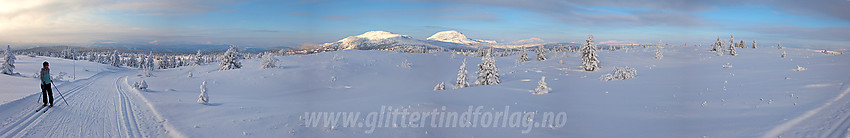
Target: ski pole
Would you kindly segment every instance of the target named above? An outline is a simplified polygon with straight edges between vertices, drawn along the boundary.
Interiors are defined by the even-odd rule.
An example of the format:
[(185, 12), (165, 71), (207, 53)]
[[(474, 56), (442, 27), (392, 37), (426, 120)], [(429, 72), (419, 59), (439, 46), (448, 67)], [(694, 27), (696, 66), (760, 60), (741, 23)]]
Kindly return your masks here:
[(69, 106), (66, 100), (64, 99), (66, 99), (58, 89), (55, 85), (56, 84), (51, 83), (52, 86), (53, 84), (53, 86), (57, 91), (61, 97), (62, 99), (66, 104), (67, 105)]

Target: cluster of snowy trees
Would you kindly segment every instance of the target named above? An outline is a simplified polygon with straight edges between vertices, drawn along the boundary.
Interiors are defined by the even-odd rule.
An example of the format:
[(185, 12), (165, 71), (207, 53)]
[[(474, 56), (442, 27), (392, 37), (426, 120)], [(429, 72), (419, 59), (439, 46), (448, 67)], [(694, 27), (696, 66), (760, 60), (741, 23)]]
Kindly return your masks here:
[[(482, 59), (482, 63), (478, 64), (479, 70), (475, 72), (478, 76), (476, 81), (474, 83), (477, 85), (495, 85), (501, 83), (500, 76), (498, 72), (499, 70), (495, 64), (495, 58), (492, 53), (492, 50), (486, 50)], [(464, 59), (459, 69), (457, 76), (456, 83), (454, 88), (456, 89), (463, 88), (471, 86), (470, 85), (468, 77), (468, 72), (466, 68), (466, 60)], [(445, 83), (441, 83), (436, 86), (434, 90), (443, 90)]]
[[(714, 51), (719, 56), (726, 54), (729, 55), (734, 56), (738, 55), (737, 50), (737, 48), (747, 48), (744, 41), (740, 39), (740, 42), (735, 42), (734, 39), (734, 35), (730, 35), (730, 39), (728, 43), (729, 44), (725, 44), (726, 46), (725, 47), (723, 43), (720, 38), (721, 37), (717, 37), (717, 41), (713, 44), (712, 45), (712, 49), (709, 51)], [(757, 44), (755, 40), (753, 40), (752, 43), (751, 48), (755, 49), (758, 48)], [(777, 48), (781, 50), (782, 48), (780, 44), (777, 44)]]
[(214, 55), (202, 55), (199, 50), (197, 54), (191, 55), (168, 54), (164, 53), (156, 54), (153, 52), (148, 51), (145, 53), (141, 53), (138, 51), (123, 53), (118, 50), (107, 50), (92, 48), (86, 48), (90, 50), (78, 50), (74, 48), (69, 48), (59, 51), (44, 50), (35, 52), (23, 52), (26, 54), (33, 56), (44, 56), (55, 57), (74, 60), (86, 60), (92, 62), (104, 64), (119, 67), (121, 66), (145, 69), (164, 69), (175, 68), (185, 66), (202, 65), (211, 62), (217, 62), (220, 60)]

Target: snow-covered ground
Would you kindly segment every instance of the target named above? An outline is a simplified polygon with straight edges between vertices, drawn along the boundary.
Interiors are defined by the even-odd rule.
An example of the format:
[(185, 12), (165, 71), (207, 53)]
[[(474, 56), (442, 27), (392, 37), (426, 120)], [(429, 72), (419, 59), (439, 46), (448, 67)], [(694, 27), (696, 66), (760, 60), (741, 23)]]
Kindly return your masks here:
[(17, 55), (17, 57), (14, 72), (19, 73), (18, 75), (0, 75), (0, 104), (2, 104), (17, 100), (30, 95), (41, 92), (39, 80), (34, 78), (42, 67), (42, 63), (46, 61), (50, 63), (51, 69), (51, 77), (57, 78), (59, 79), (53, 79), (57, 86), (61, 86), (67, 82), (74, 82), (78, 80), (89, 78), (95, 74), (107, 69), (111, 66), (85, 61), (75, 61), (71, 60), (45, 57), (32, 57), (21, 55)]
[[(259, 69), (262, 58), (243, 60), (243, 68), (221, 72), (217, 63), (155, 71), (153, 77), (143, 77), (137, 69), (108, 67), (99, 64), (77, 61), (91, 72), (83, 75), (77, 70), (77, 81), (59, 87), (66, 95), (71, 106), (61, 105), (44, 113), (31, 113), (36, 106), (37, 79), (0, 75), (0, 88), (13, 88), (32, 92), (12, 92), (4, 89), (0, 94), (16, 93), (20, 99), (0, 105), (0, 135), (32, 137), (122, 137), (126, 136), (221, 137), (704, 137), (823, 137), (846, 136), (850, 120), (850, 98), (846, 97), (850, 81), (848, 55), (830, 55), (799, 49), (786, 48), (786, 57), (781, 59), (782, 51), (771, 47), (738, 49), (737, 56), (717, 56), (706, 47), (686, 47), (673, 46), (664, 48), (663, 59), (655, 59), (655, 48), (642, 48), (614, 51), (601, 50), (599, 54), (601, 70), (593, 72), (581, 71), (581, 58), (575, 53), (547, 53), (548, 60), (535, 62), (533, 52), (528, 53), (532, 61), (517, 63), (519, 55), (495, 58), (502, 84), (453, 89), (459, 66), (466, 59), (470, 82), (474, 82), (481, 58), (445, 53), (412, 54), (383, 51), (348, 50), (315, 54), (276, 57), (283, 68)], [(564, 127), (525, 127), (467, 128), (419, 127), (415, 128), (391, 125), (377, 128), (336, 126), (330, 127), (308, 127), (305, 112), (364, 112), (358, 121), (365, 121), (365, 113), (381, 111), (382, 106), (425, 112), (437, 110), (463, 113), (470, 106), (483, 106), (485, 111), (499, 112), (509, 106), (511, 112), (540, 113), (531, 122), (539, 122), (543, 112), (566, 112), (567, 119)], [(638, 73), (634, 79), (603, 81), (599, 78), (617, 67), (635, 68)], [(17, 71), (26, 76), (36, 72), (42, 57), (31, 58), (19, 56)], [(205, 80), (210, 102), (206, 105), (196, 103), (201, 84)], [(552, 91), (541, 95), (532, 95), (542, 75)], [(54, 71), (70, 67), (70, 61), (48, 58)], [(149, 86), (148, 90), (131, 89), (131, 84), (144, 80)], [(434, 86), (445, 81), (446, 90), (434, 91)], [(806, 67), (804, 71), (795, 71), (797, 66)]]

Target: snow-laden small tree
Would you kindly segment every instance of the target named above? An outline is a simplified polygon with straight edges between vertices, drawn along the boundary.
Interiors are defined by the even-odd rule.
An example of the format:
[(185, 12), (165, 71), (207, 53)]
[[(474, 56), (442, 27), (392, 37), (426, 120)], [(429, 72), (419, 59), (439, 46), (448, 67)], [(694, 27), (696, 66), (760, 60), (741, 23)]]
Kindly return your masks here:
[(203, 56), (200, 50), (198, 50), (194, 57), (194, 64), (197, 65), (203, 65), (205, 61), (204, 62)]
[(227, 50), (223, 56), (222, 61), (220, 64), (221, 66), (220, 71), (235, 69), (239, 69), (242, 66), (240, 61), (239, 60), (239, 54), (238, 50), (235, 46), (231, 46), (230, 49)]
[(112, 66), (119, 67), (121, 64), (121, 60), (119, 54), (119, 53), (116, 49), (110, 56), (109, 60), (109, 64)]
[(719, 54), (721, 50), (722, 52), (722, 46), (723, 48), (722, 42), (719, 36), (718, 35), (717, 40), (713, 45), (712, 43), (712, 50), (710, 51), (717, 51)]
[(457, 76), (458, 76), (457, 79), (455, 89), (467, 87), (469, 87), (470, 84), (469, 84), (467, 75), (468, 73), (466, 69), (466, 59), (464, 59), (461, 66), (460, 67)]
[(740, 40), (739, 44), (738, 42), (738, 47), (742, 48), (746, 48), (746, 47), (743, 40)]
[(154, 60), (153, 60), (154, 58), (151, 51), (148, 56), (146, 56), (147, 58), (145, 62), (145, 66), (143, 70), (143, 76), (148, 77), (154, 76), (153, 75), (152, 73), (155, 68)]
[(136, 59), (136, 57), (134, 54), (133, 56), (129, 56), (125, 63), (125, 66), (132, 67), (138, 67), (137, 63), (138, 65), (138, 63)]
[(412, 69), (412, 63), (407, 60), (409, 59), (404, 59), (401, 64), (398, 65), (398, 67), (408, 69)]
[(492, 54), (492, 49), (488, 50), (487, 49), (482, 59), (482, 63), (478, 64), (479, 69), (480, 70), (476, 72), (479, 76), (478, 75), (478, 80), (476, 80), (475, 84), (482, 85), (491, 85), (500, 84), (500, 79), (498, 71), (499, 71), (495, 64), (495, 59)]
[(752, 47), (754, 49), (758, 48), (756, 44), (756, 42), (757, 41), (753, 40)]
[(637, 71), (633, 68), (625, 67), (623, 68), (615, 67), (612, 73), (607, 74), (603, 75), (600, 79), (604, 81), (618, 80), (622, 80), (629, 79), (636, 77), (637, 73)]
[(138, 65), (139, 63), (138, 67), (144, 70), (146, 67), (146, 61), (147, 59), (145, 55), (140, 55), (139, 58)]
[(730, 46), (727, 51), (729, 52), (729, 55), (734, 56), (736, 56), (737, 55), (735, 46)]
[(8, 75), (14, 74), (13, 72), (15, 67), (14, 63), (15, 63), (16, 58), (11, 50), (10, 45), (7, 45), (7, 47), (5, 51), (4, 62), (0, 68), (2, 68), (0, 72), (2, 72), (2, 74), (10, 74)]
[(781, 50), (783, 49), (783, 46), (782, 48), (781, 43), (778, 43), (777, 46), (778, 49)]
[(545, 76), (542, 76), (540, 81), (538, 83), (538, 87), (533, 91), (535, 92), (531, 94), (538, 95), (545, 94), (549, 93), (549, 91), (553, 90), (549, 87), (548, 87), (546, 82), (545, 81)]
[(446, 83), (442, 82), (438, 84), (434, 87), (434, 89), (432, 90), (436, 91), (441, 90), (445, 90), (445, 84)]
[(658, 44), (656, 46), (655, 59), (659, 59), (659, 60), (663, 58), (663, 47), (662, 43), (663, 44), (661, 40), (659, 40)]
[(200, 90), (201, 92), (199, 96), (198, 103), (206, 105), (209, 104), (209, 99), (207, 94), (206, 85), (206, 81), (203, 81), (201, 85), (200, 86)]
[(148, 88), (148, 86), (145, 80), (141, 80), (143, 81), (139, 84), (138, 89), (140, 89), (144, 90)]
[(521, 53), (521, 55), (519, 61), (520, 63), (524, 62), (529, 61), (527, 54), (527, 49), (526, 51), (525, 47), (523, 47)]
[(542, 61), (546, 60), (545, 54), (543, 46), (538, 47), (535, 51), (537, 56), (537, 61)]
[(87, 60), (91, 62), (93, 62), (97, 61), (96, 58), (97, 60), (96, 54), (94, 54), (91, 50), (88, 55), (88, 56)]
[[(732, 47), (738, 46), (737, 45), (736, 43), (735, 45), (734, 39), (734, 35), (732, 35), (730, 36), (729, 45), (727, 46)], [(731, 49), (733, 48), (728, 48)]]
[(797, 65), (797, 68), (795, 69), (792, 70), (794, 71), (803, 71), (807, 70), (807, 68)]
[(781, 58), (785, 58), (786, 56), (786, 52), (784, 50), (781, 56)]
[(582, 53), (582, 62), (584, 66), (584, 70), (587, 71), (594, 71), (598, 69), (598, 62), (597, 55), (598, 53), (596, 45), (594, 43), (593, 36), (589, 35), (587, 40), (585, 44), (583, 45), (581, 49)]
[(273, 57), (275, 56), (268, 54), (270, 55), (265, 55), (265, 57), (263, 61), (262, 62), (261, 67), (262, 69), (273, 68), (277, 68), (277, 61), (280, 61), (276, 58)]

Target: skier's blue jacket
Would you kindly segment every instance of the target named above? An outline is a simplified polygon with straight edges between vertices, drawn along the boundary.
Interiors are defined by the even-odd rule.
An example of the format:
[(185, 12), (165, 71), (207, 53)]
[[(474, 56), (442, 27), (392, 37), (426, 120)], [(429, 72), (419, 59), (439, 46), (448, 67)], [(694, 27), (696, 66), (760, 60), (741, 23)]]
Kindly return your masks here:
[(50, 80), (49, 69), (47, 68), (42, 68), (40, 72), (40, 73), (42, 84), (49, 84), (53, 81)]

